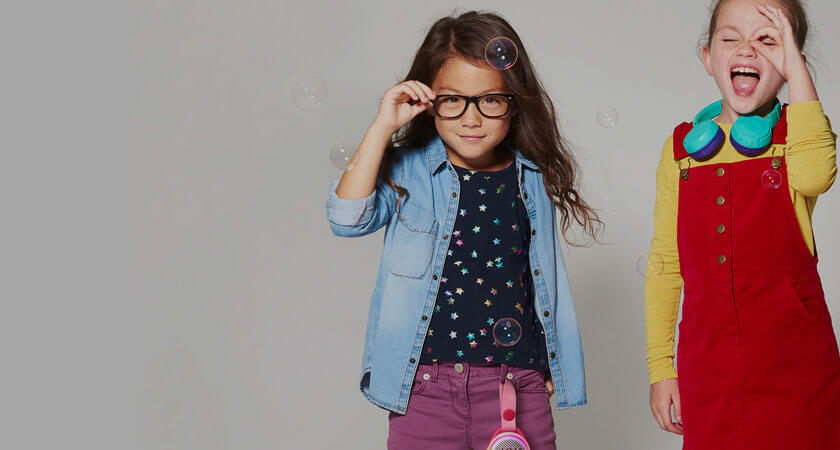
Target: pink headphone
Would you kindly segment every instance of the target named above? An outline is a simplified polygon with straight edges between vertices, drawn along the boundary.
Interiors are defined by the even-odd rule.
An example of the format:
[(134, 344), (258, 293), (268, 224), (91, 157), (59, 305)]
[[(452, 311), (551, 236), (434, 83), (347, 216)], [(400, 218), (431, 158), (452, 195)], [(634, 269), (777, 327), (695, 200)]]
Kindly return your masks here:
[(501, 426), (493, 435), (488, 446), (488, 450), (530, 450), (530, 447), (521, 430), (516, 427), (516, 392), (512, 383), (507, 379), (500, 386), (501, 420)]

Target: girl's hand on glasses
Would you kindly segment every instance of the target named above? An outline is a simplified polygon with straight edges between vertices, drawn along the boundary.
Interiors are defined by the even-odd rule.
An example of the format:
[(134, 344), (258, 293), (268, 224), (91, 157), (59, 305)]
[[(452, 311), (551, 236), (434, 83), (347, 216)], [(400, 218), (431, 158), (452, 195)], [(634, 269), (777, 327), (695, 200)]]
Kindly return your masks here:
[(777, 7), (759, 4), (755, 8), (770, 21), (772, 25), (758, 30), (749, 44), (760, 54), (767, 59), (782, 76), (787, 80), (796, 74), (804, 73), (809, 76), (805, 59), (798, 48), (791, 24), (784, 12)]
[(390, 135), (421, 113), (433, 107), (433, 102), (436, 96), (428, 86), (418, 81), (409, 80), (396, 85), (386, 91), (380, 105), (378, 113), (374, 121), (374, 126), (380, 127)]

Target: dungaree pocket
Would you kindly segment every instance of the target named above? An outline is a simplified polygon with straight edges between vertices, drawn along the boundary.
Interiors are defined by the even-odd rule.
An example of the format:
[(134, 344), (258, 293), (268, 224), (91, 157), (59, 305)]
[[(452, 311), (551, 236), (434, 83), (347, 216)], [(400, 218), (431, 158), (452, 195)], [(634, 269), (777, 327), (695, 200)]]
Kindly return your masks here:
[(790, 293), (789, 297), (796, 302), (797, 309), (802, 313), (812, 318), (825, 320), (830, 323), (831, 318), (825, 301), (823, 288), (821, 282), (817, 277), (812, 279), (794, 280), (789, 281)]

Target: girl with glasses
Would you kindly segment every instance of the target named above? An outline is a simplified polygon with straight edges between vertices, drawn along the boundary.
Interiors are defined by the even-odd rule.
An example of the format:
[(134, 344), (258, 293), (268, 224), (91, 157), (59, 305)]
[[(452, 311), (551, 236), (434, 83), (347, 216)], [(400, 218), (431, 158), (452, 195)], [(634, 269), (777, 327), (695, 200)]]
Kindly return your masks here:
[[(372, 124), (342, 176), (330, 185), (327, 213), (332, 231), (338, 236), (363, 236), (385, 227), (384, 248), (370, 307), (359, 388), (368, 400), (390, 412), (388, 448), (423, 448), (446, 449), (486, 448), (494, 432), (513, 421), (534, 449), (555, 449), (555, 435), (549, 398), (556, 393), (560, 410), (586, 404), (580, 335), (558, 235), (576, 224), (594, 238), (602, 227), (597, 215), (578, 193), (579, 173), (573, 157), (558, 128), (553, 104), (544, 90), (516, 31), (502, 18), (493, 14), (471, 12), (439, 19), (428, 32), (404, 81), (387, 90)], [(495, 70), (484, 60), (487, 43), (498, 37), (508, 38), (519, 49), (515, 64), (506, 70)], [(516, 408), (500, 410), (501, 390), (508, 386), (515, 388)]]

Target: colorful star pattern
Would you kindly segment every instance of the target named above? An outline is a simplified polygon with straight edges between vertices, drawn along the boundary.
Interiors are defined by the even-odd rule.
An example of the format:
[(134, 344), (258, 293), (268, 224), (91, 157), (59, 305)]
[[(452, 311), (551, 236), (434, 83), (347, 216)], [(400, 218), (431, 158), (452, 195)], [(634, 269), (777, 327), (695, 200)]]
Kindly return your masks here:
[[(530, 275), (528, 249), (530, 241), (529, 217), (523, 202), (517, 199), (515, 164), (499, 172), (480, 172), (454, 167), (462, 183), (459, 203), (440, 279), (437, 297), (420, 359), (423, 364), (434, 361), (505, 362), (514, 366), (547, 370), (544, 337), (528, 293), (533, 286), (523, 278)], [(523, 331), (521, 339), (513, 346), (506, 346), (497, 342), (493, 336), (495, 321), (510, 317), (519, 322)], [(492, 190), (496, 195), (485, 195)]]

